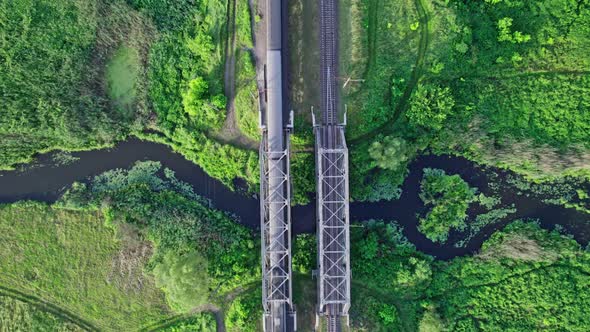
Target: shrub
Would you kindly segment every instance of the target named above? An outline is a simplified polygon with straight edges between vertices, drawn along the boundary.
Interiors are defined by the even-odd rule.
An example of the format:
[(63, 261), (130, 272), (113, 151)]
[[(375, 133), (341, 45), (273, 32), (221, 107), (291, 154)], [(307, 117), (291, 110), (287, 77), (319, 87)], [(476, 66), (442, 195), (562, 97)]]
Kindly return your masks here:
[(209, 295), (210, 280), (207, 271), (207, 260), (194, 251), (181, 256), (174, 252), (167, 252), (163, 257), (162, 261), (156, 265), (153, 272), (155, 276), (157, 286), (163, 289), (166, 294), (167, 300), (170, 306), (177, 311), (182, 312), (188, 312), (195, 307), (207, 302)]

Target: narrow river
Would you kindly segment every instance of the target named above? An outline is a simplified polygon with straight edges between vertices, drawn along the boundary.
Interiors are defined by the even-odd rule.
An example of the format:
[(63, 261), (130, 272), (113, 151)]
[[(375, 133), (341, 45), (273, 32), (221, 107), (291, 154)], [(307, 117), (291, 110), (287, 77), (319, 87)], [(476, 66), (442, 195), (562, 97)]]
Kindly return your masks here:
[[(0, 203), (8, 203), (23, 200), (36, 200), (54, 203), (74, 181), (83, 181), (92, 176), (114, 168), (129, 168), (135, 161), (148, 160), (160, 161), (162, 165), (174, 171), (178, 179), (192, 185), (196, 193), (211, 200), (216, 208), (233, 213), (239, 217), (242, 224), (254, 229), (259, 229), (259, 200), (254, 195), (230, 190), (218, 181), (210, 177), (199, 167), (164, 145), (130, 138), (111, 149), (72, 153), (77, 160), (69, 164), (56, 166), (51, 153), (39, 156), (33, 165), (27, 165), (21, 170), (0, 172)], [(418, 195), (423, 168), (428, 167), (442, 169), (451, 174), (458, 174), (471, 185), (487, 195), (490, 191), (487, 172), (466, 159), (447, 156), (421, 156), (410, 165), (410, 172), (403, 185), (401, 198), (395, 201), (365, 202), (352, 202), (350, 208), (352, 222), (371, 219), (396, 220), (403, 226), (405, 235), (420, 250), (441, 259), (445, 259), (476, 252), (490, 235), (510, 221), (521, 218), (538, 218), (544, 228), (553, 229), (558, 223), (581, 244), (586, 245), (590, 239), (590, 216), (571, 209), (546, 204), (525, 195), (517, 195), (511, 187), (501, 187), (499, 194), (502, 198), (502, 205), (514, 204), (518, 211), (504, 220), (486, 226), (463, 247), (456, 248), (451, 244), (465, 234), (452, 233), (447, 244), (439, 244), (431, 242), (418, 231), (416, 214), (425, 212), (424, 207)], [(295, 234), (315, 232), (315, 203), (297, 207), (292, 208), (293, 228)], [(494, 170), (502, 178), (510, 173), (505, 171)], [(477, 214), (476, 208), (471, 208), (470, 215)]]

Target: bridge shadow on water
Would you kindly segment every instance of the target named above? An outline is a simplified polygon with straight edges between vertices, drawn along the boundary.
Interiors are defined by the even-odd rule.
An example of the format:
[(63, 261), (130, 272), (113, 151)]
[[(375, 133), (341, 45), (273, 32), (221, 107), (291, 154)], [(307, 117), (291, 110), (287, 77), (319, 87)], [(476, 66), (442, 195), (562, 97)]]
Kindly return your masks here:
[[(483, 168), (463, 158), (448, 156), (428, 156), (420, 157), (410, 165), (410, 172), (403, 185), (401, 199), (393, 201), (367, 202), (352, 202), (350, 206), (351, 221), (355, 222), (372, 219), (395, 220), (404, 227), (404, 233), (417, 248), (440, 259), (445, 259), (476, 252), (491, 234), (513, 220), (523, 218), (538, 218), (543, 228), (552, 229), (559, 224), (580, 243), (585, 246), (590, 239), (590, 215), (562, 207), (543, 203), (539, 199), (517, 194), (517, 189), (504, 181), (511, 172), (497, 169)], [(109, 149), (72, 153), (78, 160), (68, 164), (55, 166), (54, 153), (40, 155), (33, 164), (22, 166), (18, 171), (0, 171), (0, 203), (8, 203), (23, 200), (36, 200), (53, 203), (76, 181), (87, 181), (90, 177), (115, 168), (129, 168), (135, 161), (148, 160), (160, 161), (162, 165), (174, 171), (178, 179), (192, 185), (196, 193), (211, 200), (216, 208), (232, 213), (239, 217), (240, 223), (257, 230), (260, 226), (258, 197), (241, 190), (232, 191), (217, 180), (210, 177), (199, 167), (188, 161), (165, 145), (133, 139), (129, 139)], [(501, 184), (497, 193), (502, 199), (502, 206), (515, 205), (517, 212), (498, 222), (485, 226), (462, 247), (454, 247), (453, 243), (466, 235), (458, 232), (451, 232), (447, 245), (434, 243), (418, 231), (418, 215), (427, 212), (418, 195), (422, 176), (422, 170), (427, 167), (444, 169), (448, 174), (458, 174), (471, 185), (488, 196), (493, 194), (489, 186), (490, 174), (496, 174), (495, 181)], [(292, 207), (293, 232), (297, 234), (315, 232), (315, 203), (313, 199), (310, 205)], [(476, 206), (468, 211), (470, 217), (482, 213), (481, 208)]]

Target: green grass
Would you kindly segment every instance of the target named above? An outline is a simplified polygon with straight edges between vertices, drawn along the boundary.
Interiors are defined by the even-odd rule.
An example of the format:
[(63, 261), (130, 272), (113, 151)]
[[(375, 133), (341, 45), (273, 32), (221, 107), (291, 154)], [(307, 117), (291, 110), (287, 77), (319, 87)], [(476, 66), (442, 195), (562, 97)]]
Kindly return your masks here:
[(349, 138), (353, 138), (366, 134), (382, 125), (391, 118), (400, 98), (391, 95), (391, 85), (394, 80), (403, 80), (404, 85), (410, 82), (412, 70), (418, 56), (418, 45), (420, 38), (419, 32), (411, 29), (411, 24), (419, 20), (415, 2), (409, 0), (401, 1), (373, 0), (349, 0), (349, 6), (342, 6), (350, 11), (342, 14), (347, 24), (341, 27), (342, 45), (347, 48), (342, 50), (342, 61), (340, 73), (344, 80), (349, 78), (365, 80), (361, 82), (349, 82), (343, 93), (344, 102), (348, 104), (348, 114), (349, 124), (347, 132)]
[(151, 330), (151, 331), (164, 332), (213, 332), (217, 331), (215, 318), (213, 314), (209, 313), (200, 313), (188, 318), (182, 319), (171, 322), (160, 326)]
[(9, 296), (0, 296), (0, 331), (49, 331), (72, 332), (83, 331), (83, 329), (73, 323), (67, 321), (58, 316), (42, 310), (34, 305), (13, 298)]
[(116, 331), (129, 331), (163, 320), (170, 315), (162, 292), (156, 288), (151, 277), (144, 275), (142, 271), (145, 260), (150, 258), (140, 254), (146, 244), (141, 242), (121, 241), (112, 229), (106, 227), (100, 211), (71, 211), (51, 207), (37, 202), (0, 206), (0, 285), (41, 299), (69, 312), (101, 330)]
[(317, 285), (317, 280), (311, 278), (311, 271), (303, 274), (301, 273), (294, 273), (292, 284), (293, 290), (293, 299), (297, 312), (297, 322), (298, 330), (302, 332), (310, 331), (314, 331), (314, 327), (317, 302), (317, 293), (316, 289)]
[[(128, 134), (133, 123), (140, 125), (147, 116), (144, 93), (144, 80), (140, 80), (137, 101), (140, 105), (122, 114), (108, 103), (107, 75), (106, 61), (123, 44), (131, 45), (140, 52), (142, 63), (147, 61), (145, 57), (154, 33), (149, 21), (125, 4), (123, 0), (111, 1), (68, 0), (40, 1), (23, 0), (0, 3), (0, 45), (1, 51), (0, 60), (4, 65), (0, 70), (0, 89), (4, 92), (2, 98), (2, 116), (0, 120), (0, 169), (12, 169), (16, 163), (29, 162), (34, 154), (58, 149), (70, 151), (101, 148), (110, 145)], [(115, 91), (128, 88), (127, 84), (122, 84)], [(117, 84), (123, 81), (116, 77)]]
[(118, 49), (107, 65), (107, 78), (109, 94), (112, 101), (118, 106), (125, 108), (129, 107), (134, 103), (136, 96), (136, 85), (139, 74), (140, 66), (140, 60), (138, 52), (134, 48), (123, 46)]
[(256, 72), (252, 55), (248, 50), (240, 49), (236, 51), (236, 93), (234, 103), (237, 121), (240, 131), (245, 135), (256, 140), (260, 140), (259, 120), (258, 93)]

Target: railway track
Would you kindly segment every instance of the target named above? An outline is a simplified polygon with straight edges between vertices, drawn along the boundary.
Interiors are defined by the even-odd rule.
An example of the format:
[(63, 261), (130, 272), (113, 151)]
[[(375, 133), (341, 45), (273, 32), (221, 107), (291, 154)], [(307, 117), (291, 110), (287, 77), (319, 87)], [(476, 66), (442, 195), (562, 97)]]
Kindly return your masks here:
[(337, 87), (336, 80), (338, 68), (337, 53), (337, 0), (320, 0), (320, 66), (321, 74), (320, 79), (322, 99), (321, 97), (322, 121), (324, 125), (336, 125), (338, 120), (337, 103)]
[(338, 0), (320, 0), (320, 55), (321, 125), (315, 125), (316, 145), (316, 160), (318, 203), (318, 261), (319, 265), (318, 292), (318, 313), (326, 318), (328, 332), (342, 331), (341, 322), (343, 316), (347, 316), (350, 303), (350, 290), (348, 198), (348, 152), (344, 136), (344, 126), (340, 123), (338, 83)]

